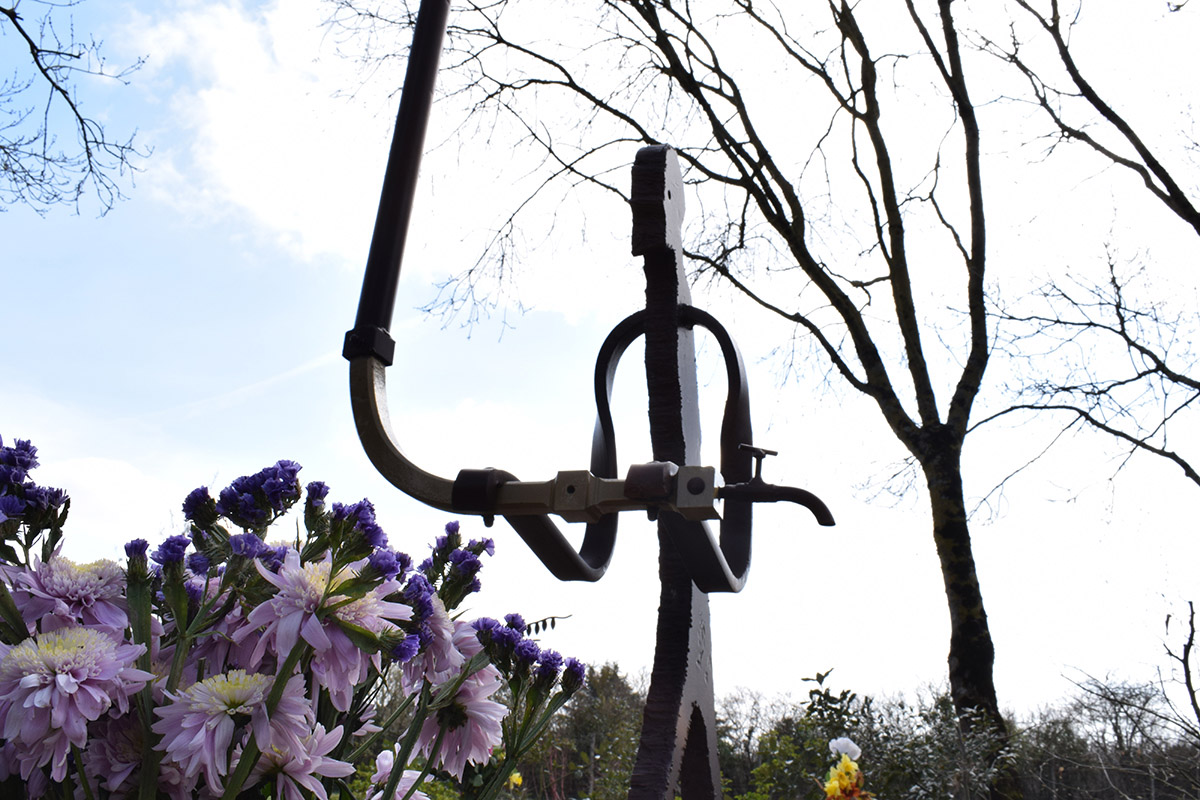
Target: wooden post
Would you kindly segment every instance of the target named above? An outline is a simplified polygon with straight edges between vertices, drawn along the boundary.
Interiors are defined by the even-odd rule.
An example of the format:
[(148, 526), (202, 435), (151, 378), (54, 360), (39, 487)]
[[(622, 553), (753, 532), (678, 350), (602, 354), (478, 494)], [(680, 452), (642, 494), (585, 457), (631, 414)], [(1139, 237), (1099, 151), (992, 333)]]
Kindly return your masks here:
[[(660, 520), (659, 533), (661, 591), (655, 655), (638, 753), (629, 791), (629, 800), (672, 800), (678, 792), (684, 800), (719, 800), (721, 796), (716, 732), (708, 597), (695, 586)], [(682, 258), (683, 183), (677, 156), (668, 146), (643, 147), (636, 156), (632, 179), (633, 254), (643, 256), (647, 285), (645, 347), (653, 459), (681, 464), (700, 464), (700, 434), (694, 342), (691, 330), (680, 327), (679, 305), (691, 303)]]

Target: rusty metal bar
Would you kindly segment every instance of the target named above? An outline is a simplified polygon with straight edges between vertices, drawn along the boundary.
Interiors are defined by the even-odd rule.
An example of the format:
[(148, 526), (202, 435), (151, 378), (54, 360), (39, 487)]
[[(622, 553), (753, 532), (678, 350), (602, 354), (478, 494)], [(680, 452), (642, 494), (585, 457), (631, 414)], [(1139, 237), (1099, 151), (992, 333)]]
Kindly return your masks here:
[[(667, 510), (659, 514), (659, 569), (661, 588), (654, 660), (637, 757), (629, 791), (629, 800), (670, 800), (678, 794), (685, 800), (721, 800), (714, 702), (708, 596), (694, 584), (676, 537), (672, 533), (677, 516)], [(645, 341), (651, 439), (655, 459), (683, 464), (700, 463), (699, 405), (692, 330), (681, 326), (680, 307), (691, 303), (682, 261), (683, 184), (677, 158), (669, 146), (642, 147), (635, 160), (632, 182), (633, 254), (643, 256), (647, 285)]]

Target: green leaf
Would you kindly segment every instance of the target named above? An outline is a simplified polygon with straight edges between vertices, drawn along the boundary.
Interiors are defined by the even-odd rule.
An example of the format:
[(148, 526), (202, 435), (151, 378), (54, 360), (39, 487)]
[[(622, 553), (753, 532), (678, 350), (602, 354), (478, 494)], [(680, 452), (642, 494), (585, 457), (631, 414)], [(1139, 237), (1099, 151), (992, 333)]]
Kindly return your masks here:
[(362, 627), (343, 621), (335, 616), (331, 616), (326, 619), (331, 619), (347, 636), (358, 648), (368, 653), (376, 653), (380, 648), (380, 640), (374, 633)]

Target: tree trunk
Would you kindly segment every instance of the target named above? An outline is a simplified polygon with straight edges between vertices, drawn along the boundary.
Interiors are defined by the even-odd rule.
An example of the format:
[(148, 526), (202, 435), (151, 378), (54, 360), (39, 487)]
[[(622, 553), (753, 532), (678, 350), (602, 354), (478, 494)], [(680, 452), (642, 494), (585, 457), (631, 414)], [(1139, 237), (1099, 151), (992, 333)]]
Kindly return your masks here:
[[(998, 706), (993, 671), (995, 654), (975, 565), (965, 507), (961, 466), (962, 438), (944, 428), (928, 440), (924, 452), (919, 455), (929, 490), (934, 537), (944, 583), (951, 625), (948, 671), (951, 696), (965, 734), (977, 723), (987, 724), (997, 735), (992, 757), (998, 756), (1009, 740), (1008, 730)], [(1011, 767), (1005, 767), (991, 791), (992, 800), (1010, 800), (1021, 797), (1018, 779)]]

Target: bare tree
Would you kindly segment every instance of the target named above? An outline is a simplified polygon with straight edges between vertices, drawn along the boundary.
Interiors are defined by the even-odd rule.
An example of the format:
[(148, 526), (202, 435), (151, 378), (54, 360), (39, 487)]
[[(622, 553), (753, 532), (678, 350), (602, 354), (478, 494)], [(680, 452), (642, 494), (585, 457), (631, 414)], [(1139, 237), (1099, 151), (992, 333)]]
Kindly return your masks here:
[[(1200, 486), (1200, 464), (1189, 450), (1197, 444), (1169, 435), (1185, 420), (1194, 425), (1200, 382), (1192, 343), (1200, 333), (1200, 316), (1187, 304), (1173, 307), (1168, 298), (1155, 297), (1152, 285), (1161, 268), (1136, 255), (1129, 270), (1121, 264), (1116, 243), (1104, 242), (1105, 276), (1095, 279), (1052, 276), (1040, 290), (1019, 303), (999, 305), (996, 312), (1010, 333), (1014, 354), (1069, 353), (1068, 357), (1055, 360), (1035, 356), (1022, 391), (1025, 400), (995, 415), (1024, 411), (1064, 415), (1067, 428), (1081, 426), (1107, 434), (1128, 448), (1129, 456), (1140, 452), (1162, 457), (1180, 468), (1188, 480)], [(1014, 25), (1006, 41), (983, 40), (984, 49), (1015, 67), (1029, 87), (1024, 99), (1038, 108), (1049, 126), (1047, 156), (1073, 144), (1096, 156), (1101, 166), (1134, 175), (1143, 185), (1157, 208), (1200, 236), (1200, 210), (1197, 206), (1198, 179), (1194, 163), (1156, 150), (1146, 133), (1161, 125), (1161, 120), (1135, 119), (1117, 107), (1084, 72), (1072, 48), (1073, 33), (1084, 11), (1083, 4), (1015, 0), (1017, 6), (1048, 39), (1053, 57), (1048, 61), (1028, 52)], [(1182, 14), (1185, 3), (1167, 3), (1167, 14)], [(1183, 135), (1186, 150), (1197, 150), (1197, 142)]]
[[(147, 154), (136, 147), (133, 134), (124, 140), (110, 138), (102, 123), (84, 113), (77, 93), (77, 81), (86, 76), (123, 81), (142, 64), (140, 60), (125, 68), (112, 69), (102, 57), (102, 43), (92, 39), (78, 40), (69, 11), (77, 2), (53, 2), (46, 0), (20, 0), (0, 5), (0, 39), (7, 39), (6, 45), (24, 53), (19, 65), (10, 76), (0, 77), (0, 211), (13, 204), (26, 204), (42, 214), (57, 204), (78, 205), (85, 194), (93, 194), (105, 214), (122, 195), (122, 181), (129, 178), (137, 159)], [(36, 9), (35, 19), (25, 12)]]
[[(478, 136), (497, 136), (503, 120), (519, 131), (518, 147), (541, 154), (543, 182), (499, 228), (488, 256), (458, 277), (442, 300), (452, 309), (470, 302), (488, 268), (502, 271), (513, 261), (513, 234), (519, 214), (552, 186), (596, 187), (628, 199), (619, 177), (637, 144), (666, 142), (677, 149), (703, 210), (686, 236), (696, 276), (721, 280), (797, 331), (795, 338), (825, 360), (829, 373), (871, 400), (923, 479), (952, 627), (947, 667), (952, 699), (964, 725), (981, 716), (1005, 739), (993, 681), (994, 649), (975, 566), (965, 497), (962, 454), (974, 418), (992, 417), (976, 409), (993, 349), (988, 303), (989, 259), (982, 110), (974, 92), (1014, 70), (1029, 79), (1035, 103), (1055, 107), (1038, 75), (979, 31), (996, 25), (995, 13), (948, 0), (906, 0), (900, 3), (778, 3), (767, 0), (593, 0), (556, 13), (552, 34), (516, 0), (476, 0), (452, 16), (444, 90), (471, 109), (464, 125)], [(387, 55), (385, 31), (412, 25), (408, 4), (334, 0), (334, 24), (367, 33), (368, 60)], [(1146, 175), (1151, 191), (1176, 213), (1188, 209), (1177, 187), (1170, 186), (1132, 138), (1140, 162), (1118, 155), (1116, 164)], [(1038, 16), (1030, 3), (1017, 0), (1016, 13), (1035, 15), (1044, 41), (1059, 42), (1057, 17)], [(992, 403), (993, 412), (1011, 407), (1010, 397)]]
[[(1170, 710), (1169, 724), (1182, 737), (1190, 741), (1194, 747), (1200, 749), (1200, 666), (1197, 662), (1196, 648), (1197, 642), (1196, 615), (1193, 601), (1189, 601), (1185, 635), (1181, 646), (1176, 650), (1169, 645), (1165, 646), (1167, 656), (1175, 664), (1173, 676), (1160, 679), (1160, 690)], [(1184, 692), (1183, 701), (1186, 705), (1181, 709), (1166, 687), (1168, 682), (1178, 684)], [(1169, 636), (1172, 619), (1169, 614), (1166, 620), (1166, 631)]]
[[(1152, 299), (1153, 267), (1140, 266), (1132, 276), (1122, 272), (1109, 252), (1107, 284), (1070, 278), (1050, 280), (1023, 304), (1038, 306), (1025, 312), (1009, 306), (996, 310), (1010, 333), (1011, 351), (1029, 364), (1021, 392), (1029, 402), (1018, 402), (976, 424), (980, 425), (1013, 412), (1056, 413), (1066, 417), (1064, 430), (1080, 426), (1111, 436), (1128, 450), (1116, 469), (1122, 469), (1135, 453), (1148, 453), (1179, 466), (1187, 479), (1200, 486), (1200, 463), (1190, 451), (1196, 445), (1186, 437), (1200, 403), (1200, 386), (1193, 343), (1200, 332), (1200, 316), (1190, 309), (1172, 309), (1164, 299)], [(1172, 438), (1177, 425), (1183, 430), (1183, 437)]]
[[(1039, 3), (1032, 0), (1015, 0), (1051, 41), (1061, 72), (1061, 83), (1053, 82), (1048, 72), (1025, 57), (1021, 42), (1014, 32), (1008, 42), (1003, 44), (987, 42), (987, 48), (1015, 66), (1028, 82), (1032, 99), (1050, 121), (1059, 142), (1082, 144), (1099, 156), (1102, 160), (1137, 176), (1156, 200), (1200, 235), (1200, 214), (1193, 197), (1195, 189), (1186, 185), (1162, 155), (1154, 151), (1143, 132), (1135, 128), (1135, 122), (1112, 105), (1083, 73), (1070, 45), (1072, 29), (1083, 12), (1083, 4), (1072, 4), (1066, 11), (1058, 0)], [(1168, 4), (1170, 13), (1181, 12), (1185, 4)]]

